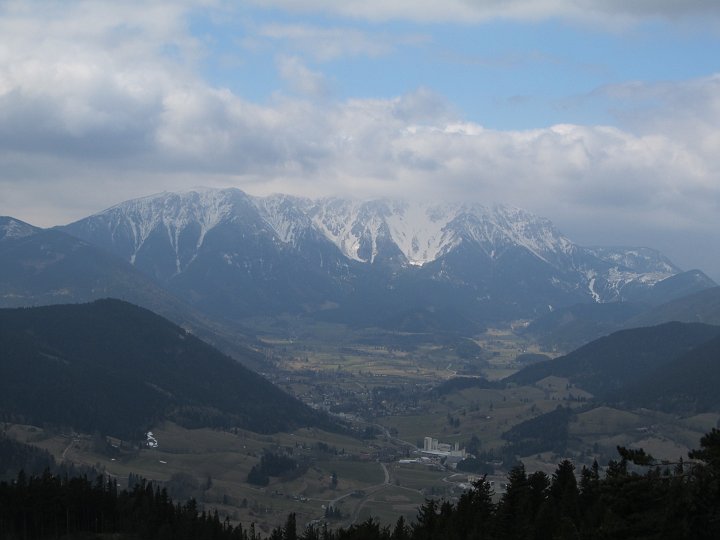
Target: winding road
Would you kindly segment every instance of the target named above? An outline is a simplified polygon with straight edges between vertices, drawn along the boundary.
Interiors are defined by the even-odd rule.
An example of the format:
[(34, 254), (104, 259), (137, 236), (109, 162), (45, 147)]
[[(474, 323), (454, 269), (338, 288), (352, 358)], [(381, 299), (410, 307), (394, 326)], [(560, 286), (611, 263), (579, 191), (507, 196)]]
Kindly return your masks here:
[[(357, 504), (352, 511), (348, 519), (343, 521), (342, 526), (348, 526), (357, 523), (360, 515), (366, 504), (375, 500), (372, 497), (388, 487), (392, 487), (396, 489), (401, 489), (422, 495), (422, 492), (419, 490), (402, 486), (395, 486), (391, 484), (391, 475), (386, 463), (379, 462), (384, 474), (384, 479), (382, 483), (371, 486), (362, 490), (364, 494), (358, 500)], [(332, 500), (328, 505), (333, 506), (340, 501), (357, 493), (357, 490), (350, 492), (342, 495)]]

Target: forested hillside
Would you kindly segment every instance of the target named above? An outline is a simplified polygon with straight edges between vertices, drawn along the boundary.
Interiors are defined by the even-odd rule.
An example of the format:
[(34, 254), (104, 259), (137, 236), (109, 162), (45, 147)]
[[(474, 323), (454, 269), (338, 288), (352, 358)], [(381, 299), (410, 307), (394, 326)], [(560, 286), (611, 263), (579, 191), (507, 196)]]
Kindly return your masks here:
[(720, 394), (718, 390), (720, 382), (720, 338), (715, 338), (671, 362), (650, 373), (644, 378), (618, 392), (611, 396), (613, 400), (627, 406), (651, 408), (686, 415), (720, 410)]
[(4, 357), (0, 367), (0, 414), (4, 420), (42, 425), (46, 423), (72, 427), (78, 430), (131, 438), (139, 436), (156, 422), (168, 418), (188, 427), (242, 427), (259, 432), (271, 432), (309, 425), (332, 429), (336, 427), (327, 417), (310, 409), (266, 380), (172, 323), (142, 308), (116, 300), (103, 300), (88, 304), (0, 310), (0, 349)]
[(652, 327), (623, 330), (594, 341), (562, 357), (528, 366), (507, 378), (505, 382), (520, 384), (531, 384), (551, 375), (566, 377), (579, 387), (590, 392), (600, 399), (616, 396), (615, 392), (626, 385), (637, 383), (647, 378), (650, 373), (675, 360), (699, 346), (720, 335), (720, 327), (707, 325), (674, 322)]

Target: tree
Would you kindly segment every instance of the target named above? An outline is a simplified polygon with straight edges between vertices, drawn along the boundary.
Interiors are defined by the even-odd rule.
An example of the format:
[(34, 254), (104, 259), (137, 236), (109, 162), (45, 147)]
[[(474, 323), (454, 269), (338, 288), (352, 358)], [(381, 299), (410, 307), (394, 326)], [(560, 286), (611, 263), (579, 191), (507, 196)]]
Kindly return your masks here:
[(527, 537), (531, 528), (532, 518), (529, 514), (529, 485), (524, 465), (522, 463), (512, 468), (508, 476), (508, 481), (506, 491), (503, 495), (497, 509), (497, 516), (496, 523), (499, 538), (515, 539)]
[(692, 489), (691, 498), (693, 505), (690, 517), (690, 526), (691, 532), (697, 538), (720, 538), (720, 430), (713, 428), (710, 432), (703, 436), (700, 441), (701, 448), (689, 452), (689, 458), (704, 461), (703, 465), (693, 467), (691, 477), (692, 481)]
[(398, 519), (392, 533), (391, 540), (410, 540), (410, 532), (405, 520), (402, 514)]
[(436, 500), (432, 499), (426, 501), (418, 510), (416, 521), (412, 527), (412, 536), (414, 540), (433, 540), (435, 538), (435, 531), (438, 518), (438, 504)]
[(563, 460), (558, 466), (555, 472), (549, 489), (549, 493), (553, 510), (556, 535), (561, 538), (576, 538), (579, 534), (578, 530), (580, 521), (579, 498), (577, 483), (574, 472), (575, 468), (573, 463), (568, 460)]
[(689, 452), (689, 457), (692, 459), (697, 459), (703, 461), (713, 470), (720, 473), (720, 430), (714, 427), (711, 431), (703, 436), (700, 441), (701, 449)]
[(283, 540), (297, 540), (296, 521), (296, 513), (290, 513), (287, 518), (285, 525), (283, 529)]
[(580, 477), (580, 485), (579, 503), (582, 513), (581, 517), (585, 528), (590, 531), (597, 530), (602, 519), (604, 508), (599, 502), (601, 493), (600, 489), (601, 481), (600, 483), (599, 465), (595, 459), (590, 469), (583, 466)]
[(495, 506), (492, 501), (492, 490), (485, 477), (474, 483), (472, 489), (462, 494), (457, 504), (452, 531), (453, 537), (462, 538), (483, 538), (489, 534), (494, 516)]

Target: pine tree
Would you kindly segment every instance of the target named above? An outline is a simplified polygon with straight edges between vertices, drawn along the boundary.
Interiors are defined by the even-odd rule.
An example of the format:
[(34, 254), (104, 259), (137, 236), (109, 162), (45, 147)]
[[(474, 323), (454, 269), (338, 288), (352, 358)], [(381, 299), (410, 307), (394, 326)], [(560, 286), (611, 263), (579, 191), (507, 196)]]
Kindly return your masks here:
[(513, 468), (508, 475), (508, 481), (506, 491), (503, 495), (497, 509), (496, 530), (498, 537), (502, 539), (526, 538), (532, 528), (531, 517), (529, 513), (529, 485), (524, 466), (522, 463)]
[(393, 530), (391, 538), (393, 540), (410, 540), (409, 529), (407, 525), (403, 516), (401, 515), (398, 519)]
[(283, 529), (283, 540), (297, 540), (296, 521), (296, 513), (290, 513), (286, 520), (285, 526)]

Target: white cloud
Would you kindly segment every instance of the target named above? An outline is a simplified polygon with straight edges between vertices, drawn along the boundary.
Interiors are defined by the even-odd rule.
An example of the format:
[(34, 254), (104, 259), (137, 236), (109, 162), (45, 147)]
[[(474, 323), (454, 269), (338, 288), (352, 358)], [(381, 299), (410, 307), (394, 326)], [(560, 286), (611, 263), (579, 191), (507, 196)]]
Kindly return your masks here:
[(633, 129), (648, 132), (659, 132), (668, 133), (692, 143), (696, 150), (712, 158), (720, 146), (720, 131), (717, 126), (720, 115), (720, 73), (692, 80), (674, 82), (648, 83), (634, 82), (603, 87), (597, 91), (618, 103), (624, 103), (625, 111), (618, 113), (621, 121)]
[[(277, 95), (260, 105), (202, 81), (195, 68), (204, 50), (187, 32), (185, 6), (172, 2), (154, 4), (143, 13), (139, 4), (123, 3), (37, 4), (33, 10), (22, 2), (4, 4), (0, 13), (0, 199), (0, 212), (46, 226), (78, 218), (133, 196), (197, 185), (236, 186), (257, 194), (281, 191), (300, 195), (353, 194), (361, 197), (404, 196), (507, 202), (531, 209), (558, 221), (569, 232), (608, 226), (619, 237), (624, 230), (669, 231), (685, 230), (715, 239), (720, 223), (720, 134), (720, 75), (676, 83), (616, 85), (599, 90), (606, 98), (642, 104), (643, 114), (625, 112), (623, 127), (558, 125), (536, 130), (500, 131), (463, 121), (441, 97), (424, 88), (393, 99), (353, 99), (342, 101), (307, 99), (327, 92), (326, 80), (295, 57), (277, 57), (279, 71), (303, 98)], [(465, 10), (479, 9), (464, 1)]]
[(198, 44), (184, 32), (183, 3), (159, 2), (148, 5), (139, 2), (103, 3), (8, 2), (4, 4), (0, 19), (0, 33), (3, 37), (0, 49), (0, 138), (5, 146), (29, 152), (89, 152), (86, 156), (91, 160), (97, 152), (121, 153), (123, 148), (137, 150), (143, 136), (158, 122), (164, 93), (187, 75), (188, 68), (198, 57)]

